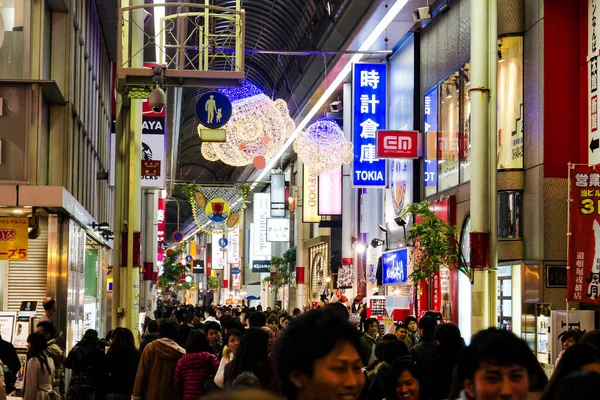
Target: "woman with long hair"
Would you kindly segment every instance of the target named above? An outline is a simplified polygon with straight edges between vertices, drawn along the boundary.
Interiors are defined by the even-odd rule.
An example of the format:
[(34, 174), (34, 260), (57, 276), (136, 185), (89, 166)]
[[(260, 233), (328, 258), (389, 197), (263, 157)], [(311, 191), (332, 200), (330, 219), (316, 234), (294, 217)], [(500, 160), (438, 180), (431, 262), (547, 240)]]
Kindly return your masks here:
[(218, 387), (223, 388), (224, 386), (224, 373), (226, 365), (235, 357), (236, 352), (238, 348), (243, 335), (242, 331), (235, 329), (231, 329), (228, 333), (225, 341), (226, 345), (223, 350), (223, 356), (220, 361), (219, 368), (215, 377), (214, 382)]
[(131, 398), (133, 391), (133, 387), (140, 358), (140, 353), (135, 345), (133, 333), (127, 328), (120, 327), (115, 329), (112, 342), (106, 355), (102, 369), (101, 375), (102, 389), (106, 394), (107, 400), (127, 400)]
[(65, 362), (65, 368), (71, 369), (72, 373), (66, 397), (67, 400), (90, 400), (94, 398), (97, 390), (100, 376), (100, 372), (104, 361), (104, 345), (99, 342), (97, 330), (88, 329), (81, 340), (71, 350)]
[(250, 372), (257, 376), (261, 383), (261, 388), (269, 390), (274, 390), (274, 384), (272, 371), (268, 357), (268, 344), (269, 338), (267, 332), (259, 328), (253, 327), (247, 330), (242, 339), (239, 346), (234, 359), (225, 367), (224, 378), (224, 385), (226, 388), (231, 386), (236, 377), (243, 372)]
[(52, 386), (54, 370), (54, 364), (52, 359), (47, 357), (44, 352), (47, 347), (47, 342), (45, 336), (40, 332), (36, 332), (29, 335), (27, 341), (27, 356), (26, 373), (24, 383), (24, 394), (23, 398), (26, 400), (44, 400), (51, 399), (54, 392)]
[(211, 353), (208, 339), (205, 333), (200, 330), (193, 330), (189, 336), (186, 343), (186, 354), (179, 359), (175, 371), (174, 381), (177, 394), (182, 400), (195, 400), (204, 396), (207, 389), (206, 384), (207, 378), (213, 380), (219, 368), (219, 361), (216, 356)]
[(407, 356), (403, 356), (393, 362), (391, 367), (387, 372), (386, 385), (386, 400), (420, 400), (424, 398), (421, 395), (422, 376), (420, 370), (414, 362)]

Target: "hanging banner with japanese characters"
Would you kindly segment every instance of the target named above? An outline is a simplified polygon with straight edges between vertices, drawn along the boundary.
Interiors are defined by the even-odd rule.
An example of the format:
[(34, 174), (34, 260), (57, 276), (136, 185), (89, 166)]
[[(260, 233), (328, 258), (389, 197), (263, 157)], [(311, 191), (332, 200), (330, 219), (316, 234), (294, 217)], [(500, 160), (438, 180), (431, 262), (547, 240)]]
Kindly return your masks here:
[(588, 160), (588, 164), (596, 164), (600, 163), (600, 133), (598, 129), (598, 55), (599, 51), (598, 44), (598, 24), (597, 19), (600, 12), (598, 8), (600, 0), (588, 0), (588, 53), (587, 57), (588, 61), (588, 136), (589, 143)]
[(386, 187), (386, 160), (377, 158), (376, 140), (377, 131), (386, 129), (387, 91), (387, 66), (383, 63), (354, 63), (353, 68), (353, 77), (352, 81), (353, 93), (353, 133), (354, 155), (352, 175), (354, 187)]
[(570, 165), (570, 204), (568, 246), (567, 295), (567, 301), (573, 301), (600, 304), (600, 166)]

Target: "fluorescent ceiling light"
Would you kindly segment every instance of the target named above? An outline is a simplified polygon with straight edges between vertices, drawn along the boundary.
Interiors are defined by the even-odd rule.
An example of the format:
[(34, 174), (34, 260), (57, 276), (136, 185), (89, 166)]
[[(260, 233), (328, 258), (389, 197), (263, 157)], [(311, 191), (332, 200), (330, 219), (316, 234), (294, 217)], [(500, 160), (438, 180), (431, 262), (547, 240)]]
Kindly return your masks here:
[[(338, 87), (346, 78), (352, 69), (352, 65), (357, 62), (362, 58), (362, 54), (355, 54), (346, 64), (321, 96), (305, 117), (296, 127), (291, 136), (265, 167), (256, 180), (251, 186), (253, 190), (257, 185), (266, 175), (270, 173), (273, 167), (278, 161), (283, 154), (293, 143), (299, 134), (308, 124)], [(393, 20), (407, 3), (409, 0), (397, 0), (380, 21), (359, 48), (358, 51), (367, 51)]]

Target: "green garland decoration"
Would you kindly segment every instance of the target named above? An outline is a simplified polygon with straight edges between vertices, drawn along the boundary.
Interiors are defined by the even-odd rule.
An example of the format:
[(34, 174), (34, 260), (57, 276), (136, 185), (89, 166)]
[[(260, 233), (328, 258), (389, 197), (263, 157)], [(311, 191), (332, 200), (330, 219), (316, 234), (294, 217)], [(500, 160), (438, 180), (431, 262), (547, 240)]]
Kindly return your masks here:
[(170, 254), (166, 256), (163, 262), (163, 273), (159, 276), (158, 281), (158, 285), (163, 288), (172, 285), (178, 285), (180, 281), (181, 274), (185, 272), (187, 268), (180, 263), (179, 260), (180, 255), (183, 254), (184, 250), (183, 246), (180, 245)]

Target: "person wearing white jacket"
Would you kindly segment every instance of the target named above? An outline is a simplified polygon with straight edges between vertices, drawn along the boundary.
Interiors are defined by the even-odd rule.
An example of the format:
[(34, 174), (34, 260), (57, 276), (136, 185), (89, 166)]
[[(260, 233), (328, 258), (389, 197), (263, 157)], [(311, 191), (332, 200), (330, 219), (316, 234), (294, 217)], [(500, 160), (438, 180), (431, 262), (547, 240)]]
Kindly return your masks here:
[(228, 334), (226, 342), (227, 343), (223, 350), (223, 355), (220, 362), (219, 367), (214, 379), (215, 384), (220, 388), (224, 388), (224, 376), (225, 366), (232, 360), (241, 340), (242, 335), (243, 333), (237, 329), (231, 329)]

